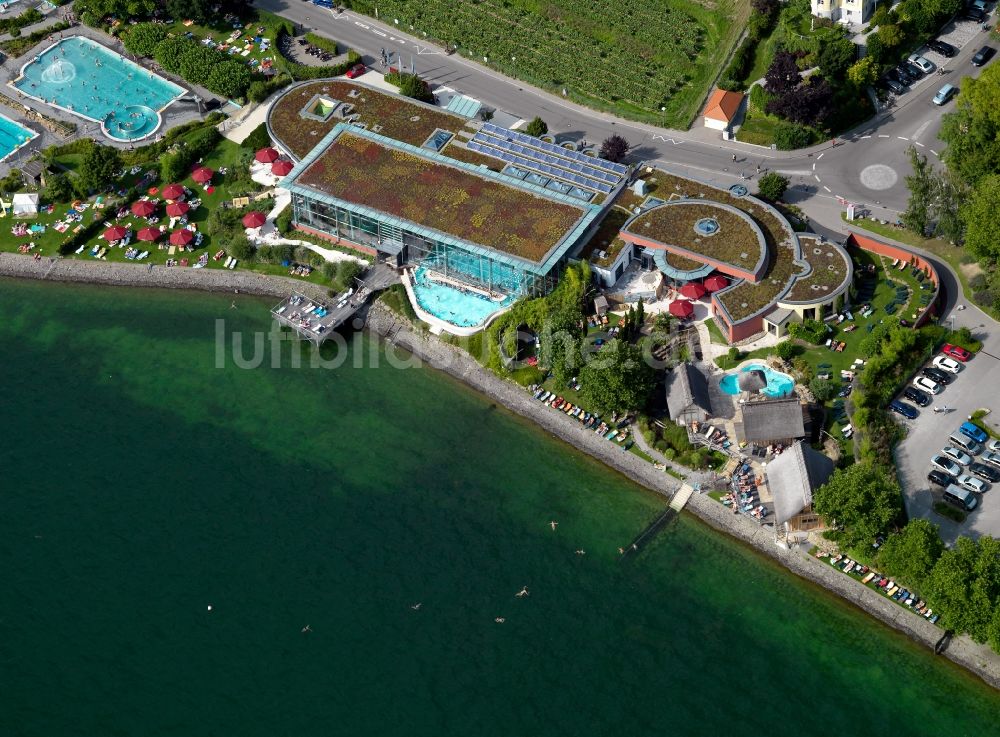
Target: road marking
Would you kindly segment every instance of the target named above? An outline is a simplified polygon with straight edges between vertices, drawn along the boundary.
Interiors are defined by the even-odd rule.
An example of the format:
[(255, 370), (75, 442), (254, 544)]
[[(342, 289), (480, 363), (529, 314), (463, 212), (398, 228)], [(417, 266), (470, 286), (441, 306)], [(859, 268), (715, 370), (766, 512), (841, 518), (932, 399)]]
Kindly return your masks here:
[(869, 135), (865, 135), (860, 137), (863, 139), (869, 139), (873, 136)]
[(929, 125), (930, 125), (931, 121), (926, 121), (920, 125), (911, 138), (915, 141), (925, 132)]
[(816, 164), (815, 161), (812, 165), (812, 169), (814, 172), (816, 168)]
[(815, 178), (817, 182), (819, 182), (821, 181), (819, 177), (817, 177), (819, 176), (814, 174), (814, 178)]
[(817, 161), (821, 159), (822, 159), (825, 154), (825, 152), (822, 153), (818, 155), (820, 156), (817, 157)]
[(829, 193), (830, 191), (831, 193), (831, 189), (825, 185), (823, 186), (824, 190)]
[(376, 29), (370, 29), (372, 33), (373, 33), (381, 37), (387, 37), (387, 34)]
[(371, 26), (368, 25), (364, 23), (358, 21), (354, 21), (356, 25), (365, 29), (371, 29)]
[(886, 134), (880, 134), (879, 133), (878, 138), (882, 138), (887, 139), (891, 137), (890, 135)]
[(909, 138), (900, 136), (897, 136), (898, 139), (901, 140), (905, 141), (909, 141)]
[(651, 137), (652, 140), (657, 140), (669, 143), (673, 145), (679, 145), (683, 143), (683, 141), (668, 137), (658, 134), (653, 134)]
[(914, 144), (918, 147), (925, 147), (925, 145), (924, 144), (917, 141), (914, 141)]
[(933, 149), (930, 149), (931, 153), (937, 157), (938, 156), (939, 156), (938, 152)]

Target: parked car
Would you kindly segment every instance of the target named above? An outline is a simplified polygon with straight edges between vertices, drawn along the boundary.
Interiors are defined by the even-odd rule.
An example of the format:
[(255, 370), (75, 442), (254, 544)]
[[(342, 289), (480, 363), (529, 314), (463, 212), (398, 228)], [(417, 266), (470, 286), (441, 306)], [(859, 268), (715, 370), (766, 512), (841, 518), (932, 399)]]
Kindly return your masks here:
[(987, 12), (987, 4), (986, 0), (972, 0), (970, 6), (978, 9), (985, 13)]
[(959, 428), (959, 432), (963, 435), (981, 444), (986, 442), (989, 438), (988, 434), (983, 429), (971, 422), (965, 421)]
[(1000, 482), (1000, 469), (981, 463), (975, 462), (969, 465), (969, 472), (976, 476), (992, 483)]
[(962, 364), (953, 359), (943, 355), (939, 355), (933, 359), (932, 364), (935, 368), (938, 368), (953, 374), (958, 374), (963, 368)]
[(901, 63), (901, 66), (909, 72), (914, 81), (919, 81), (923, 77), (924, 73), (920, 67), (908, 60)]
[(908, 386), (903, 391), (903, 396), (907, 399), (922, 407), (927, 407), (931, 400), (929, 396), (924, 392), (912, 386)]
[(963, 466), (968, 466), (972, 461), (972, 457), (959, 448), (952, 446), (946, 446), (942, 449), (941, 453), (947, 457)]
[(953, 375), (934, 367), (926, 367), (921, 370), (922, 375), (938, 383), (947, 386), (953, 381)]
[(927, 46), (933, 51), (945, 57), (950, 58), (955, 56), (957, 52), (956, 48), (950, 44), (937, 39), (934, 39), (927, 42)]
[(976, 52), (971, 61), (973, 65), (978, 67), (982, 66), (988, 62), (995, 52), (995, 50), (988, 46), (984, 46)]
[(929, 471), (927, 478), (929, 482), (941, 487), (946, 487), (955, 481), (954, 477), (936, 468)]
[(968, 474), (963, 474), (958, 477), (957, 482), (959, 485), (972, 491), (979, 493), (984, 493), (989, 490), (989, 485), (982, 480)]
[(890, 77), (886, 76), (884, 80), (885, 86), (893, 93), (897, 95), (904, 94), (908, 89), (900, 82)]
[(909, 56), (907, 61), (920, 69), (925, 74), (931, 73), (935, 67), (929, 60), (917, 54), (913, 54)]
[(917, 409), (908, 403), (897, 400), (893, 400), (889, 405), (890, 410), (908, 419), (915, 419), (919, 413)]
[(978, 8), (972, 7), (965, 10), (964, 14), (964, 18), (980, 23), (984, 22), (986, 18), (986, 13)]
[(934, 468), (952, 476), (956, 477), (962, 474), (962, 467), (945, 456), (938, 455), (933, 457), (931, 463)]
[(920, 75), (915, 73), (908, 66), (901, 64), (896, 67), (890, 73), (894, 72), (899, 81), (907, 85), (911, 85), (918, 79)]
[(993, 439), (986, 443), (986, 448), (988, 451), (1000, 453), (1000, 440)]
[(347, 71), (346, 76), (349, 79), (354, 79), (366, 73), (367, 69), (363, 63), (358, 63), (353, 66)]
[(987, 463), (1000, 468), (1000, 453), (993, 451), (991, 451), (986, 453), (982, 456), (982, 460)]
[(932, 100), (933, 103), (940, 106), (945, 105), (953, 97), (958, 94), (959, 90), (955, 85), (950, 84), (946, 84), (941, 87)]
[(912, 385), (917, 388), (932, 395), (937, 395), (943, 390), (943, 386), (932, 380), (924, 376), (919, 376), (912, 380)]
[(972, 356), (971, 352), (959, 346), (948, 343), (942, 347), (941, 352), (945, 355), (962, 362), (967, 362)]
[(943, 499), (947, 502), (965, 511), (970, 512), (975, 509), (978, 504), (978, 498), (969, 490), (954, 484), (948, 486), (943, 493)]

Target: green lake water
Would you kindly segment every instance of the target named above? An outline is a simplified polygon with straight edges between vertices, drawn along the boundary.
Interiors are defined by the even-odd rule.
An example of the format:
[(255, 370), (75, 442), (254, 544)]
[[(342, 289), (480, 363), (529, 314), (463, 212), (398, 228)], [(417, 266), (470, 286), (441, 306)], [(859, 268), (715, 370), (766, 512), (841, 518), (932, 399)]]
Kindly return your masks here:
[[(216, 367), (216, 317), (245, 334), (269, 329), (268, 302), (222, 295), (135, 291), (0, 281), (0, 419), (0, 735), (54, 737), (84, 735), (691, 735), (803, 733), (817, 735), (1000, 735), (1000, 694), (848, 606), (686, 516), (669, 526), (639, 557), (623, 563), (616, 552), (657, 515), (664, 502), (433, 370), (389, 368), (375, 341), (361, 340), (338, 370), (290, 367), (293, 346), (285, 345), (278, 368)], [(374, 355), (382, 367), (352, 367), (356, 359)]]

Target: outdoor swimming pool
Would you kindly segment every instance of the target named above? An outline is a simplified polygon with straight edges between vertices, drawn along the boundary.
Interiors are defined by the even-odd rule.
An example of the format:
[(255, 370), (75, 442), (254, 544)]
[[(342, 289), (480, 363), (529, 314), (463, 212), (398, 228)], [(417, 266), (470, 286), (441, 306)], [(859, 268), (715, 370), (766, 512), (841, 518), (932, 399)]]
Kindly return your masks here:
[(0, 115), (0, 161), (4, 160), (20, 147), (31, 141), (38, 133), (27, 128), (4, 116)]
[(720, 381), (720, 387), (723, 392), (730, 395), (736, 395), (740, 393), (738, 382), (738, 374), (748, 372), (752, 370), (759, 370), (763, 372), (767, 382), (767, 386), (762, 392), (768, 396), (775, 397), (784, 397), (791, 394), (795, 383), (792, 377), (784, 373), (776, 371), (761, 363), (744, 366), (739, 372), (727, 373)]
[(490, 315), (509, 306), (515, 299), (515, 295), (509, 295), (501, 303), (470, 291), (463, 290), (432, 280), (427, 269), (419, 266), (413, 274), (413, 293), (422, 309), (440, 319), (458, 327), (473, 327), (483, 324)]
[(148, 137), (159, 128), (161, 120), (159, 112), (185, 92), (183, 88), (146, 70), (89, 38), (73, 37), (55, 43), (23, 67), (20, 76), (12, 84), (24, 94), (63, 109), (79, 117), (100, 123), (104, 134), (116, 140), (131, 141)]

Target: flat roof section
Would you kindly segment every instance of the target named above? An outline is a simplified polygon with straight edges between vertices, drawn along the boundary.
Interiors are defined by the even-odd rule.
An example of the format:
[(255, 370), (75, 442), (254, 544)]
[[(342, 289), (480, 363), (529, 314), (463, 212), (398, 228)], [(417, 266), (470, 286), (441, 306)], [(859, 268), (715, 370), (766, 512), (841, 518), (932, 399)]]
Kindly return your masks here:
[(710, 264), (730, 276), (756, 282), (760, 279), (768, 264), (768, 245), (760, 227), (750, 216), (734, 206), (706, 200), (685, 199), (667, 202), (637, 214), (622, 228), (622, 236), (641, 245), (658, 247), (700, 263)]
[(290, 187), (303, 186), (320, 194), (367, 209), (374, 217), (384, 214), (411, 224), (445, 236), (445, 241), (461, 246), (479, 246), (537, 264), (544, 262), (547, 269), (581, 235), (600, 209), (572, 201), (497, 173), (483, 170), (382, 136), (341, 124), (303, 163)]

